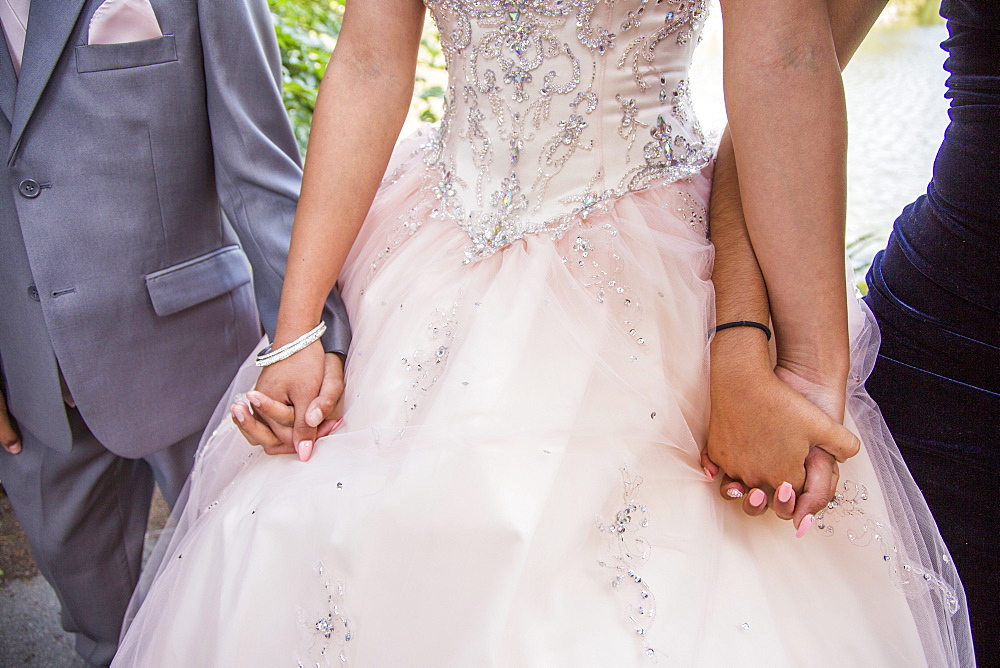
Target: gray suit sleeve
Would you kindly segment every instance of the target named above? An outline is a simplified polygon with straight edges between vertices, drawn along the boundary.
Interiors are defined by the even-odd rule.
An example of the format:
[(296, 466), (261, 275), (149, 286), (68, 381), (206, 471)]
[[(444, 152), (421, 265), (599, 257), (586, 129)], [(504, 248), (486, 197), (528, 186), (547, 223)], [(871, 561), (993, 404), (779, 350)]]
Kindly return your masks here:
[[(266, 0), (199, 0), (199, 16), (206, 81), (208, 113), (214, 153), (217, 187), (223, 210), (235, 229), (254, 270), (254, 286), (262, 323), (267, 334), (273, 339), (292, 226), (302, 175), (298, 148), (282, 100), (279, 50)], [(350, 342), (350, 327), (343, 303), (335, 287), (326, 303), (323, 316), (329, 327), (322, 341), (327, 352), (346, 353)]]

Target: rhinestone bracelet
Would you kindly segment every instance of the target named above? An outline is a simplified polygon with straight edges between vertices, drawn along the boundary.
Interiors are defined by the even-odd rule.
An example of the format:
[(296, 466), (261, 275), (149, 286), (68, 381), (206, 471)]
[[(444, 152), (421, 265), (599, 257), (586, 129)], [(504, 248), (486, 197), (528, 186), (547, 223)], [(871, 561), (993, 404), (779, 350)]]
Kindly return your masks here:
[(320, 339), (327, 329), (327, 325), (321, 321), (315, 328), (291, 342), (272, 351), (270, 345), (257, 354), (255, 362), (256, 366), (261, 367), (265, 367), (283, 360), (304, 349), (316, 341)]

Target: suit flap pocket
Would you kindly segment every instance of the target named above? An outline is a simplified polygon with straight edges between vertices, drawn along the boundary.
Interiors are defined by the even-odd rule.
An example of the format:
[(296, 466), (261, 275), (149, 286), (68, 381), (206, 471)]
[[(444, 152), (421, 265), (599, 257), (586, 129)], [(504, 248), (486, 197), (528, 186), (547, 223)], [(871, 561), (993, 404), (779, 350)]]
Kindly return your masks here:
[(83, 73), (139, 67), (178, 60), (174, 35), (165, 35), (161, 37), (134, 42), (77, 46), (75, 50), (78, 72)]
[(251, 271), (245, 256), (239, 246), (228, 246), (187, 261), (147, 275), (145, 281), (156, 315), (167, 316), (227, 293), (251, 281)]

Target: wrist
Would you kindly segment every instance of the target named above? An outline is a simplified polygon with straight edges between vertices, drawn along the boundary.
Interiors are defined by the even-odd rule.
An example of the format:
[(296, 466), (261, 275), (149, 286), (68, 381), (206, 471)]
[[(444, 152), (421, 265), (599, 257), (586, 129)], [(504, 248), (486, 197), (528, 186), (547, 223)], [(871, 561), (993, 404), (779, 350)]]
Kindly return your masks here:
[(764, 332), (756, 328), (744, 327), (735, 327), (716, 332), (712, 341), (710, 355), (710, 365), (713, 378), (740, 376), (758, 377), (762, 373), (771, 373), (773, 366), (768, 342)]
[(327, 327), (325, 323), (321, 321), (318, 325), (292, 341), (277, 347), (269, 346), (257, 354), (255, 362), (257, 367), (266, 367), (281, 361), (312, 346), (320, 340)]
[(847, 381), (850, 367), (849, 360), (845, 351), (844, 359), (831, 359), (835, 356), (827, 354), (820, 357), (814, 356), (783, 356), (779, 353), (777, 361), (777, 366), (787, 370), (813, 386), (825, 388), (842, 394), (846, 392)]
[(324, 321), (318, 318), (308, 323), (299, 323), (284, 325), (279, 323), (276, 328), (274, 339), (271, 344), (271, 349), (276, 349), (294, 342), (310, 333)]
[(830, 387), (845, 387), (850, 368), (850, 349), (847, 335), (845, 330), (842, 336), (827, 336), (789, 341), (780, 337), (776, 337), (776, 364), (794, 372), (798, 376), (818, 385)]

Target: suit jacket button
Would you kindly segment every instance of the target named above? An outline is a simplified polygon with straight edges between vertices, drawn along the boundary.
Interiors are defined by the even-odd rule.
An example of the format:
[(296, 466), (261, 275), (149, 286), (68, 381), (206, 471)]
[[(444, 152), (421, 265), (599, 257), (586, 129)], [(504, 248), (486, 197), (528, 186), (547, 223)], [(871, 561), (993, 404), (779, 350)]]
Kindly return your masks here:
[(19, 187), (19, 192), (23, 197), (31, 199), (32, 198), (36, 198), (40, 193), (40, 186), (38, 182), (32, 179), (25, 179), (20, 182)]
[(35, 285), (30, 285), (27, 289), (27, 293), (30, 298), (36, 302), (40, 302), (40, 297), (38, 289)]

